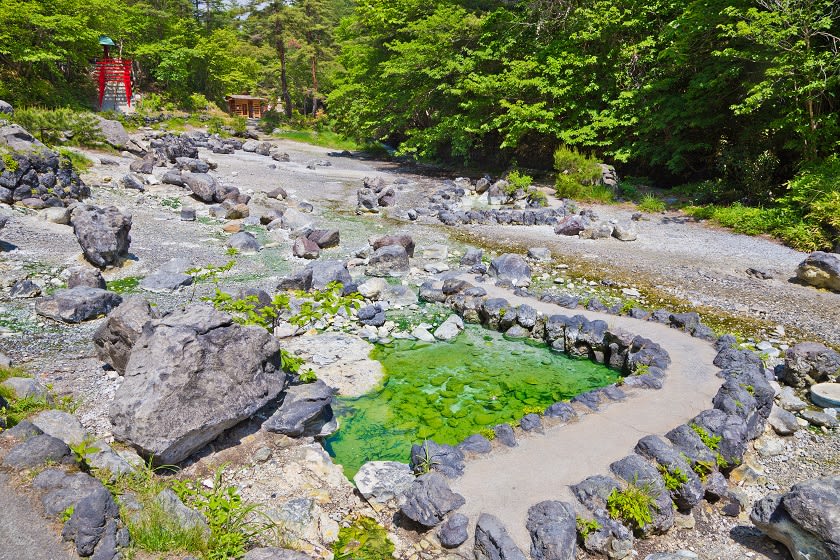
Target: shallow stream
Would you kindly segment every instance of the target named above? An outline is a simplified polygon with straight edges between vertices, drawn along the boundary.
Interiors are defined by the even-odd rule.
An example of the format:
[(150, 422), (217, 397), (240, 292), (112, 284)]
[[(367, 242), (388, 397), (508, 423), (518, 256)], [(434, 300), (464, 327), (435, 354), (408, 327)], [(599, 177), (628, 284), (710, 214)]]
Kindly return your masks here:
[(396, 340), (390, 345), (378, 345), (370, 356), (383, 364), (385, 376), (382, 386), (358, 398), (339, 397), (333, 405), (341, 429), (324, 443), (328, 451), (350, 479), (365, 462), (373, 460), (408, 461), (411, 445), (426, 439), (454, 445), (471, 435), (500, 423), (517, 423), (525, 413), (543, 411), (548, 405), (615, 382), (620, 374), (601, 365), (552, 352), (543, 344), (505, 339), (502, 334), (474, 325), (469, 325), (454, 342), (423, 343), (418, 341)]

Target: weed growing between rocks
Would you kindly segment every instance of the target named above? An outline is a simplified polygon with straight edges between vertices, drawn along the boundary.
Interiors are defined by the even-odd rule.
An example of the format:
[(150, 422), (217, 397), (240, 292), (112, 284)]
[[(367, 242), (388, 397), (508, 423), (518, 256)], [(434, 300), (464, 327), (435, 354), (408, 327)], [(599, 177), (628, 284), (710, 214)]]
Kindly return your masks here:
[(714, 436), (710, 434), (703, 427), (691, 422), (690, 427), (696, 433), (706, 447), (710, 449), (714, 453), (717, 466), (721, 468), (725, 468), (729, 466), (727, 462), (718, 451), (719, 445), (722, 439), (722, 436)]
[(276, 527), (257, 504), (244, 504), (236, 486), (224, 483), (224, 465), (215, 471), (211, 487), (207, 489), (199, 483), (191, 480), (174, 482), (173, 488), (183, 502), (204, 514), (210, 529), (206, 559), (211, 560), (223, 560), (239, 558), (246, 552), (246, 545), (253, 539), (276, 531)]
[(633, 482), (628, 484), (626, 488), (620, 490), (616, 488), (610, 494), (607, 500), (607, 510), (611, 518), (622, 521), (635, 531), (642, 530), (653, 521), (653, 512), (658, 510), (655, 488), (649, 483), (643, 483)]
[(389, 539), (386, 531), (377, 521), (369, 517), (359, 516), (350, 525), (339, 530), (338, 538), (333, 545), (334, 560), (386, 560), (392, 558), (395, 548), (393, 542)]
[[(11, 428), (26, 418), (40, 411), (55, 408), (71, 412), (75, 409), (75, 404), (70, 396), (59, 398), (52, 394), (50, 387), (46, 387), (43, 394), (39, 395), (35, 394), (19, 397), (13, 389), (5, 386), (0, 386), (0, 428)], [(0, 367), (0, 383), (12, 378), (31, 378), (32, 376), (22, 369), (14, 367)]]
[(687, 474), (677, 467), (670, 469), (663, 465), (658, 465), (657, 467), (664, 481), (666, 489), (672, 492), (677, 490), (689, 480)]
[(585, 540), (590, 534), (598, 531), (602, 528), (599, 522), (594, 519), (588, 519), (578, 516), (576, 519), (576, 523), (577, 531), (581, 538), (581, 540)]

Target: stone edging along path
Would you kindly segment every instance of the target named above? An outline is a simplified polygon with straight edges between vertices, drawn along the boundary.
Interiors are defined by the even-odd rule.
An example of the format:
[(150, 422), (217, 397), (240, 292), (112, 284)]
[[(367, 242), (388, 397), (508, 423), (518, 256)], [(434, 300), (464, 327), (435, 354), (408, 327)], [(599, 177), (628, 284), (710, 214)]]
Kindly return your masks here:
[[(682, 501), (682, 509), (690, 510), (706, 493), (721, 497), (726, 491), (725, 479), (716, 471), (701, 483), (688, 465), (709, 452), (694, 432), (683, 425), (694, 420), (713, 435), (722, 435), (721, 454), (733, 466), (741, 462), (747, 439), (755, 439), (762, 431), (773, 392), (754, 360), (750, 360), (746, 351), (719, 352), (708, 342), (660, 323), (592, 311), (574, 310), (589, 321), (609, 321), (609, 332), (627, 331), (630, 340), (639, 335), (670, 357), (667, 380), (659, 391), (630, 390), (631, 399), (611, 398), (592, 415), (584, 400), (574, 406), (578, 414), (571, 430), (550, 422), (543, 435), (520, 440), (516, 447), (495, 446), (492, 454), (469, 454), (464, 474), (450, 481), (452, 490), (462, 495), (467, 503), (457, 511), (469, 517), (469, 537), (461, 548), (472, 547), (476, 519), (488, 512), (497, 517), (521, 551), (528, 551), (532, 544), (529, 510), (544, 500), (561, 500), (570, 503), (580, 517), (601, 517), (604, 502), (577, 492), (591, 511), (576, 501), (572, 487), (592, 475), (616, 474), (616, 478), (654, 477), (663, 484), (654, 466), (657, 461), (670, 469), (678, 462), (691, 478), (677, 493), (691, 495)], [(486, 290), (486, 295), (473, 298), (482, 301), (478, 306), (449, 298), (447, 302), (469, 321), (478, 317), (498, 330), (498, 315), (485, 312), (486, 303), (502, 297), (513, 308), (526, 304), (548, 318), (570, 311), (557, 305), (515, 295), (502, 288), (483, 284), (476, 294)], [(663, 436), (671, 430), (670, 439), (681, 443), (673, 447), (662, 438), (649, 442), (646, 454), (654, 463), (633, 455), (638, 441), (646, 436)], [(672, 526), (671, 497), (663, 486), (662, 497), (667, 501), (670, 520), (654, 519), (652, 530), (663, 533)], [(623, 546), (632, 545), (632, 537), (618, 536), (622, 528), (604, 528), (607, 541), (625, 539)], [(735, 371), (722, 376), (718, 367), (734, 366)], [(471, 280), (466, 276), (449, 280), (451, 293), (455, 282)], [(586, 355), (585, 345), (569, 353)], [(599, 355), (598, 361), (610, 363), (610, 356)], [(699, 442), (702, 449), (688, 450)], [(711, 402), (717, 410), (707, 410)], [(708, 488), (717, 483), (717, 490)]]

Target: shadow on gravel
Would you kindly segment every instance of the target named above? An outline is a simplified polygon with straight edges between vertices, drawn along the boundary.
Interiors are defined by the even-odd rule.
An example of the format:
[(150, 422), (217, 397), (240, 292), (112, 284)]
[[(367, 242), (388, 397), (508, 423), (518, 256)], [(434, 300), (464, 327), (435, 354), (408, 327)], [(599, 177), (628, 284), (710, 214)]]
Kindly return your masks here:
[(4, 241), (0, 240), (0, 253), (13, 251), (17, 249), (19, 248), (15, 245), (11, 243)]
[(689, 223), (697, 223), (700, 221), (696, 218), (691, 216), (664, 216), (661, 220), (661, 224), (679, 224), (681, 225)]
[(792, 557), (784, 546), (772, 540), (755, 527), (744, 525), (737, 525), (730, 530), (730, 537), (737, 543), (758, 553), (760, 558), (765, 558), (771, 560), (791, 560)]

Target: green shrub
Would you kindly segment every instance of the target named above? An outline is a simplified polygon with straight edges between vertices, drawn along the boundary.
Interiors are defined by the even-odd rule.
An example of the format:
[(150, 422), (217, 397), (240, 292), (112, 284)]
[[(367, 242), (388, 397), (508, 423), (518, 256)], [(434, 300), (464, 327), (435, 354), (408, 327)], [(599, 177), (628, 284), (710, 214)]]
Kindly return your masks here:
[(561, 198), (580, 198), (585, 191), (583, 187), (596, 185), (600, 182), (601, 174), (600, 164), (592, 157), (581, 153), (574, 147), (561, 146), (554, 152), (554, 168), (557, 173), (556, 186), (555, 185), (557, 196)]
[(666, 207), (664, 201), (651, 194), (646, 194), (638, 204), (639, 209), (648, 213), (658, 213), (664, 211)]
[(479, 434), (486, 438), (487, 440), (492, 441), (496, 438), (496, 434), (494, 430), (491, 428), (484, 428), (480, 430), (479, 429)]
[(607, 500), (607, 510), (611, 518), (622, 521), (634, 530), (640, 530), (653, 521), (653, 513), (659, 509), (656, 503), (656, 492), (651, 483), (639, 484), (637, 481), (629, 484), (623, 490), (613, 489)]
[(339, 531), (338, 538), (333, 545), (334, 560), (391, 560), (395, 548), (384, 528), (373, 519), (369, 517), (359, 516), (347, 527), (342, 527)]
[(51, 110), (36, 108), (22, 108), (16, 110), (11, 119), (25, 128), (42, 142), (48, 145), (56, 145), (62, 143), (73, 145), (97, 147), (103, 145), (104, 139), (98, 125), (98, 120), (92, 112), (79, 112), (66, 108), (62, 108)]

